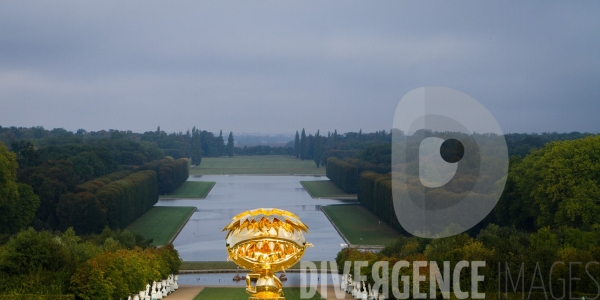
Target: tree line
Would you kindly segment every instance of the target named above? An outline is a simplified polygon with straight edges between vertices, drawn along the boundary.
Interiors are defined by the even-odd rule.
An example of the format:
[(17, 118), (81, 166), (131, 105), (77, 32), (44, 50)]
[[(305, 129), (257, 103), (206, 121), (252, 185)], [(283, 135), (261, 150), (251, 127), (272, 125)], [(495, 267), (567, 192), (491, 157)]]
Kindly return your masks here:
[(317, 167), (322, 166), (326, 166), (330, 157), (341, 159), (354, 156), (361, 150), (377, 144), (391, 142), (391, 132), (387, 134), (385, 130), (372, 133), (363, 134), (361, 129), (359, 132), (348, 132), (344, 134), (338, 134), (336, 129), (333, 133), (328, 131), (327, 137), (321, 135), (319, 129), (314, 135), (310, 134), (307, 136), (303, 128), (300, 134), (297, 130), (293, 144), (293, 155), (297, 158), (303, 160), (313, 160)]
[[(9, 144), (16, 141), (26, 141), (31, 142), (38, 148), (43, 148), (49, 146), (58, 146), (70, 144), (92, 144), (96, 142), (102, 144), (109, 140), (115, 140), (121, 143), (128, 141), (146, 147), (154, 147), (155, 155), (170, 156), (176, 159), (189, 157), (194, 165), (200, 165), (202, 156), (211, 157), (219, 157), (225, 155), (232, 155), (233, 140), (226, 144), (221, 130), (218, 136), (208, 131), (198, 129), (194, 126), (191, 130), (169, 133), (161, 130), (160, 126), (154, 131), (149, 131), (142, 133), (137, 133), (130, 131), (109, 130), (91, 131), (80, 129), (73, 133), (62, 128), (49, 130), (39, 126), (29, 128), (23, 127), (0, 127), (0, 141)], [(125, 152), (121, 162), (121, 155), (115, 155), (120, 164), (141, 165), (140, 158)], [(113, 150), (126, 149), (125, 144), (114, 147)], [(230, 138), (233, 139), (233, 134), (230, 131)]]
[[(109, 139), (91, 139), (85, 142), (68, 135), (62, 136), (64, 144), (56, 143), (42, 147), (36, 146), (35, 141), (43, 145), (46, 139), (55, 137), (43, 137), (39, 140), (31, 141), (11, 141), (11, 152), (2, 144), (2, 157), (7, 162), (0, 167), (6, 172), (8, 180), (0, 185), (10, 186), (11, 196), (7, 197), (7, 206), (23, 212), (21, 220), (17, 220), (13, 217), (7, 226), (2, 228), (4, 233), (13, 233), (30, 224), (37, 229), (65, 229), (71, 226), (86, 232), (96, 232), (104, 227), (105, 222), (101, 218), (89, 220), (90, 224), (84, 224), (74, 219), (68, 211), (79, 209), (86, 209), (89, 215), (106, 209), (95, 198), (95, 192), (90, 194), (81, 194), (88, 191), (85, 184), (107, 184), (103, 181), (125, 180), (124, 176), (132, 176), (126, 180), (139, 185), (141, 175), (130, 174), (142, 170), (151, 170), (155, 172), (156, 183), (152, 183), (159, 193), (163, 194), (171, 192), (188, 179), (188, 159), (174, 160), (165, 156), (154, 142), (136, 142), (114, 132)], [(16, 192), (19, 188), (21, 200), (15, 204)], [(137, 211), (129, 215), (138, 216)], [(130, 196), (131, 199), (142, 196)], [(122, 221), (117, 226), (124, 226)], [(33, 211), (33, 217), (28, 213)], [(15, 184), (8, 184), (9, 180)], [(131, 207), (125, 211), (132, 211)], [(116, 223), (110, 221), (111, 226)], [(94, 220), (99, 221), (93, 225)], [(75, 141), (80, 143), (69, 143)]]

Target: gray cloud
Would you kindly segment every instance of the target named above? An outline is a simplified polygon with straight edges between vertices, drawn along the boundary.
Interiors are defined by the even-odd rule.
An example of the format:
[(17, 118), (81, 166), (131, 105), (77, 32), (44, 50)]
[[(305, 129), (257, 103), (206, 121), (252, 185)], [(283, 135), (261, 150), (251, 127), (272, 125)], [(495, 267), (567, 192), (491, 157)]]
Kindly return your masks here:
[(410, 90), (424, 86), (445, 86), (465, 92), (481, 102), (492, 112), (505, 132), (582, 131), (600, 132), (596, 116), (600, 108), (599, 68), (600, 38), (599, 4), (592, 2), (565, 3), (477, 2), (357, 2), (339, 1), (317, 2), (216, 1), (210, 2), (88, 2), (55, 1), (38, 3), (6, 2), (0, 13), (0, 125), (58, 127), (95, 130), (112, 128), (139, 131), (153, 130), (159, 125), (166, 131), (183, 131), (194, 126), (211, 131), (258, 132), (268, 133), (293, 132), (304, 127), (310, 132), (333, 130), (346, 131), (390, 129), (397, 102)]

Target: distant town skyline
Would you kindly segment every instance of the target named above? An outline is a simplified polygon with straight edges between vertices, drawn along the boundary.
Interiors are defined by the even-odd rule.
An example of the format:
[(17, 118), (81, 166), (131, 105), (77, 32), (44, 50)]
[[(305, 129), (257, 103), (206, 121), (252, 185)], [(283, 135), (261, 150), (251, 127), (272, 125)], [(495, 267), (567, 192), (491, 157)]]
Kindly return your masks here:
[(143, 133), (160, 127), (166, 132), (184, 132), (194, 126), (211, 132), (258, 133), (262, 135), (293, 134), (303, 128), (309, 133), (333, 131), (344, 132), (391, 130), (396, 105), (407, 92), (423, 86), (443, 86), (464, 92), (482, 103), (494, 115), (504, 133), (581, 132), (600, 133), (597, 117), (600, 107), (600, 29), (600, 2), (467, 2), (463, 1), (391, 2), (330, 1), (326, 2), (264, 2), (260, 1), (176, 2), (118, 1), (76, 2), (68, 1), (31, 3), (14, 1), (4, 3), (0, 15), (0, 126), (63, 128), (73, 132), (80, 128), (90, 131), (117, 129)]

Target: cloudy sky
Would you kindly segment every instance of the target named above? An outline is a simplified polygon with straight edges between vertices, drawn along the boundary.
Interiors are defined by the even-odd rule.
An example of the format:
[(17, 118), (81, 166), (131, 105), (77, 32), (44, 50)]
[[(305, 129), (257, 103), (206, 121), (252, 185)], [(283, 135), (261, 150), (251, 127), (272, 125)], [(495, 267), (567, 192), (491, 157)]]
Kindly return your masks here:
[(504, 132), (586, 131), (600, 133), (600, 2), (486, 2), (322, 1), (103, 1), (0, 1), (0, 126), (16, 126), (95, 130), (114, 129), (142, 132), (161, 128), (168, 132), (184, 131), (194, 126), (211, 131), (235, 132), (288, 133), (304, 128), (308, 131), (372, 131), (391, 128), (396, 107), (404, 94), (422, 86), (443, 86), (461, 91), (480, 101), (495, 117)]

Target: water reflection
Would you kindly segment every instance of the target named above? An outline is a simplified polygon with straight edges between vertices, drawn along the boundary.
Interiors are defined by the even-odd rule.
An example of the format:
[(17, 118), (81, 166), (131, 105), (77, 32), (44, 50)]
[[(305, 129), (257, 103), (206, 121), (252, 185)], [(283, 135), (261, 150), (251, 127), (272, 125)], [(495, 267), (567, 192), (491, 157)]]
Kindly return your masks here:
[(174, 245), (184, 261), (225, 261), (227, 257), (225, 246), (225, 233), (221, 231), (230, 221), (233, 217), (243, 211), (263, 207), (267, 208), (274, 207), (290, 211), (298, 216), (303, 222), (309, 226), (309, 234), (305, 237), (315, 246), (306, 251), (303, 260), (318, 261), (334, 259), (341, 248), (340, 244), (345, 243), (331, 224), (320, 210), (320, 205), (340, 204), (345, 202), (338, 200), (312, 199), (301, 185), (299, 181), (318, 180), (327, 180), (327, 177), (303, 176), (266, 176), (204, 175), (200, 177), (189, 177), (191, 181), (213, 181), (217, 182), (205, 200), (182, 199), (178, 200), (159, 200), (157, 205), (164, 206), (196, 206), (197, 210), (175, 240)]

